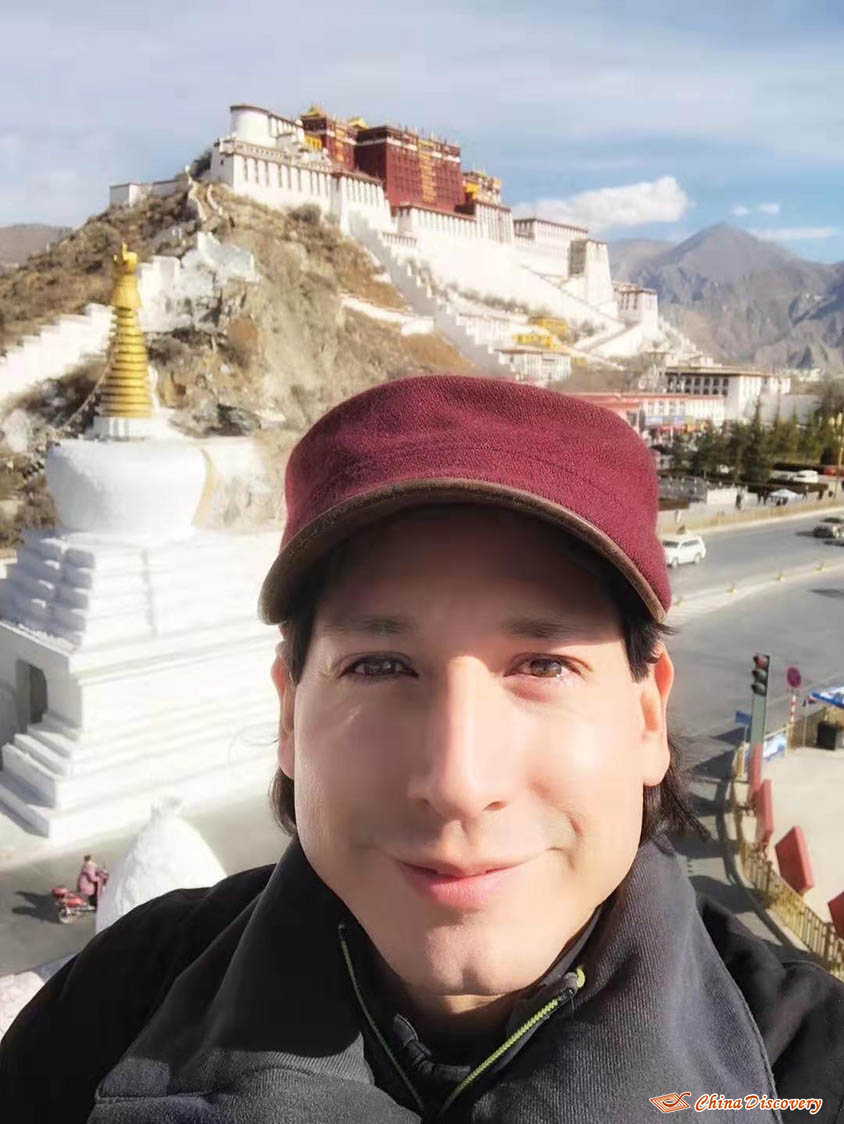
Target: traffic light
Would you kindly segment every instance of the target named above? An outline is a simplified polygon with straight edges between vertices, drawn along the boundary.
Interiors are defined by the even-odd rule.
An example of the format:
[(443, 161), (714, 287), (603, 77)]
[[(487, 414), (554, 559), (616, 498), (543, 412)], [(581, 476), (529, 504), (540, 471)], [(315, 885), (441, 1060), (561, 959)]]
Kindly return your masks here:
[(754, 694), (762, 697), (766, 697), (768, 692), (768, 682), (770, 659), (770, 655), (760, 654), (756, 653), (753, 658), (754, 669), (752, 675), (752, 690)]

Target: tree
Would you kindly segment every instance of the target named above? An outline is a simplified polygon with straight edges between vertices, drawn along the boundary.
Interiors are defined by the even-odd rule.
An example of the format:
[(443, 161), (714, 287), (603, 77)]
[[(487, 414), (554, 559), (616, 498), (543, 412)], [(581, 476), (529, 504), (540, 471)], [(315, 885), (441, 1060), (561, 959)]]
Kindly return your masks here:
[(800, 456), (809, 463), (818, 463), (826, 442), (826, 425), (818, 413), (814, 418), (805, 425), (800, 428), (798, 444), (798, 451)]
[(733, 479), (736, 483), (745, 476), (745, 465), (750, 438), (748, 424), (738, 421), (728, 422), (725, 444), (726, 454), (725, 461), (731, 467)]
[(793, 416), (789, 421), (784, 421), (778, 416), (775, 420), (769, 433), (769, 447), (774, 458), (792, 457), (797, 454), (799, 430), (796, 420)]
[(815, 415), (816, 419), (825, 420), (833, 417), (844, 410), (844, 379), (826, 380)]
[(671, 470), (673, 475), (678, 476), (688, 475), (690, 466), (690, 452), (688, 439), (684, 431), (675, 430), (672, 435), (672, 439), (669, 452), (671, 459)]
[(744, 458), (745, 479), (750, 483), (759, 484), (766, 483), (770, 475), (773, 458), (771, 447), (771, 431), (765, 429), (761, 422), (761, 404), (757, 402), (753, 419), (747, 428), (747, 434), (748, 440)]
[(706, 478), (716, 475), (719, 465), (723, 463), (726, 454), (725, 443), (722, 433), (714, 427), (711, 421), (707, 421), (699, 434), (695, 448), (691, 455), (690, 464), (692, 474)]

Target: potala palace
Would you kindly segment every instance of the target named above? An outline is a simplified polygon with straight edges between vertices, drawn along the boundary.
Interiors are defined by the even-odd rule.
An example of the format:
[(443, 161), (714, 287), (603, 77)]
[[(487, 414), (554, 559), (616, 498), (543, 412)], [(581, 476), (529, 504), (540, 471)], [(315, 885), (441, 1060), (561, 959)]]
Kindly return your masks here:
[[(587, 229), (531, 217), (517, 217), (501, 202), (501, 181), (479, 170), (462, 171), (459, 146), (393, 126), (370, 127), (360, 118), (342, 122), (315, 107), (294, 120), (251, 105), (235, 105), (230, 109), (230, 133), (214, 142), (198, 178), (210, 184), (217, 182), (273, 208), (312, 204), (368, 249), (416, 313), (433, 318), (438, 330), (476, 363), (540, 381), (567, 377), (573, 356), (611, 361), (653, 350), (677, 358), (691, 358), (698, 350), (659, 317), (655, 292), (611, 279), (607, 243), (590, 237)], [(167, 194), (184, 186), (184, 176), (173, 180), (112, 186), (111, 204), (130, 204), (149, 194)]]

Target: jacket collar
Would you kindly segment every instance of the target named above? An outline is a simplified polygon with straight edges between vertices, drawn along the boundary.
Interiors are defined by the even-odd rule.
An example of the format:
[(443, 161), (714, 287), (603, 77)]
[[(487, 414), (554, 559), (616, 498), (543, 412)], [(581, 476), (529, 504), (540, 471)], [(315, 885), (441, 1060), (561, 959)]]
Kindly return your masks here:
[[(379, 1087), (382, 1064), (354, 997), (336, 934), (346, 908), (313, 872), (298, 843), (291, 843), (259, 897), (176, 980), (156, 1013), (98, 1090), (93, 1124), (170, 1119), (230, 1124), (242, 1119), (242, 1103), (248, 1100), (254, 1121), (281, 1119), (293, 1124), (335, 1119), (364, 1124), (409, 1124), (421, 1115), (398, 1096)], [(749, 1092), (776, 1094), (760, 1033), (737, 988), (719, 958), (695, 908), (694, 892), (669, 845), (652, 841), (641, 848), (626, 879), (605, 904), (581, 953), (587, 982), (572, 1004), (554, 1015), (503, 1070), (479, 1082), (453, 1107), (454, 1120), (487, 1119), (581, 1123), (599, 1118), (623, 1119), (630, 1124), (654, 1120), (650, 1096), (685, 1091), (740, 1097)]]

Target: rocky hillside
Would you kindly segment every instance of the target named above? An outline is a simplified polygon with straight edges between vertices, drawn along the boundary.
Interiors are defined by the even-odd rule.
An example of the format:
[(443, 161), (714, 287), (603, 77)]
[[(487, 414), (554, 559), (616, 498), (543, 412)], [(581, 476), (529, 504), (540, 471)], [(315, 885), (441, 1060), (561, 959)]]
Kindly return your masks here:
[[(408, 373), (474, 369), (437, 333), (402, 334), (401, 324), (382, 318), (405, 309), (403, 298), (387, 283), (365, 250), (322, 219), (314, 207), (281, 213), (233, 195), (215, 184), (212, 202), (205, 188), (194, 187), (199, 208), (184, 193), (102, 213), (60, 241), (59, 245), (0, 277), (0, 306), (5, 314), (0, 337), (6, 348), (61, 314), (81, 310), (89, 301), (106, 302), (111, 279), (111, 256), (125, 239), (145, 260), (157, 253), (182, 257), (194, 246), (199, 229), (253, 253), (259, 281), (227, 280), (210, 304), (197, 305), (189, 326), (147, 337), (148, 354), (157, 376), (158, 395), (174, 427), (191, 436), (252, 435), (274, 485), (290, 446), (307, 426), (338, 401), (373, 384)], [(40, 385), (19, 400), (0, 404), (0, 544), (16, 541), (23, 526), (49, 524), (53, 518), (43, 479), (43, 457), (51, 441), (81, 432), (92, 415), (96, 397), (91, 392), (105, 365), (99, 360), (59, 381)], [(255, 510), (255, 520), (273, 514)]]
[(622, 243), (614, 252), (616, 277), (657, 289), (661, 314), (703, 348), (720, 359), (780, 366), (822, 366), (834, 373), (844, 372), (844, 267), (806, 261), (771, 242), (763, 241), (723, 223), (703, 230), (676, 246)]

